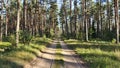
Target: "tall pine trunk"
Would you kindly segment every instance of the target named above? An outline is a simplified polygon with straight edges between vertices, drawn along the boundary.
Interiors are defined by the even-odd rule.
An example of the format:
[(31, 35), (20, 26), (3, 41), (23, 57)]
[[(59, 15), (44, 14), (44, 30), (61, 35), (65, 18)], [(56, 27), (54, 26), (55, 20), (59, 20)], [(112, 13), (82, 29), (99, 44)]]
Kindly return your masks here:
[(72, 37), (72, 0), (70, 0), (70, 33)]
[(85, 41), (88, 41), (88, 24), (87, 21), (88, 23), (87, 14), (87, 3), (86, 2), (88, 1), (85, 0), (84, 2), (85, 8), (84, 6), (85, 16)]
[(2, 41), (3, 31), (3, 15), (1, 15), (0, 18), (0, 41)]
[[(6, 17), (5, 30), (5, 36), (9, 35), (8, 34), (8, 26), (9, 16), (8, 12), (9, 13), (8, 5), (6, 7)], [(8, 4), (8, 1), (9, 0), (7, 0), (6, 4)]]
[(67, 15), (67, 11), (65, 7), (66, 6), (65, 2), (67, 1), (63, 1), (64, 3), (64, 10), (65, 18), (64, 16), (65, 21), (66, 29), (65, 27), (66, 33), (67, 38), (69, 38), (69, 33), (68, 24)]
[(24, 7), (23, 12), (23, 22), (24, 20), (23, 26), (23, 30), (26, 30), (27, 28), (27, 0), (24, 0), (23, 7)]
[(119, 11), (118, 13), (119, 7), (119, 2), (118, 4), (119, 0), (114, 0), (114, 5), (115, 7), (114, 11), (115, 9), (115, 17), (116, 29), (116, 42), (118, 45), (119, 41)]
[(77, 1), (74, 1), (74, 23), (75, 21), (74, 26), (74, 38), (76, 38), (77, 30)]
[(17, 20), (16, 33), (16, 46), (18, 46), (19, 40), (19, 32), (20, 26), (19, 28), (20, 22), (20, 0), (17, 0)]
[(110, 27), (111, 29), (110, 24), (110, 7), (109, 0), (107, 0), (107, 21), (108, 25), (107, 25), (110, 32)]

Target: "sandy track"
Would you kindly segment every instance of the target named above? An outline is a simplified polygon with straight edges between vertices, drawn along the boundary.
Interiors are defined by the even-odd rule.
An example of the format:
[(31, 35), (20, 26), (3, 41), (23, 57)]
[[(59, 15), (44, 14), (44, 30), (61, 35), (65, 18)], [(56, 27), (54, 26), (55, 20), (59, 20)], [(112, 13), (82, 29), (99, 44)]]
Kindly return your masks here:
[(54, 62), (54, 58), (55, 54), (56, 42), (58, 41), (54, 41), (52, 45), (50, 47), (46, 48), (46, 50), (44, 52), (40, 53), (40, 57), (38, 57), (33, 61), (31, 63), (27, 65), (26, 64), (24, 68), (51, 68)]
[(73, 50), (68, 49), (67, 45), (62, 41), (59, 41), (60, 42), (61, 48), (60, 47), (61, 51), (61, 55), (62, 59), (61, 60), (63, 61), (59, 62), (61, 61), (59, 60), (56, 61), (57, 53), (56, 55), (56, 50), (57, 50), (56, 46), (58, 42), (57, 40), (56, 42), (55, 40), (51, 46), (46, 48), (46, 50), (41, 53), (39, 58), (38, 56), (37, 59), (36, 59), (29, 64), (24, 67), (25, 68), (88, 68), (85, 66), (83, 66), (84, 62), (80, 60), (78, 56), (77, 56)]
[(64, 68), (85, 68), (87, 67), (83, 66), (84, 62), (80, 60), (78, 56), (77, 56), (73, 50), (68, 49), (67, 45), (62, 41), (60, 41), (60, 42), (62, 49), (62, 53), (64, 57), (63, 59), (64, 61)]

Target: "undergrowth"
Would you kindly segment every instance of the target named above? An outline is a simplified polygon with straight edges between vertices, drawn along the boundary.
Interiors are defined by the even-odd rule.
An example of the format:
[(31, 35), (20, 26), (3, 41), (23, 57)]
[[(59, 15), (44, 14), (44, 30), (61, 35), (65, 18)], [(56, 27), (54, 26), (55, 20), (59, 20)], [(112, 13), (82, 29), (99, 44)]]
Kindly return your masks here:
[(43, 38), (34, 38), (30, 44), (30, 45), (19, 44), (19, 46), (14, 48), (12, 48), (9, 50), (5, 50), (6, 47), (12, 47), (12, 45), (8, 42), (2, 42), (1, 41), (0, 46), (2, 50), (0, 52), (0, 68), (23, 68), (24, 65), (30, 62), (36, 58), (36, 57), (40, 56), (40, 51), (46, 48), (46, 44), (47, 45), (53, 41), (51, 39), (47, 39), (47, 37), (45, 41)]
[(71, 49), (75, 50), (76, 53), (86, 62), (87, 62), (90, 68), (120, 68), (120, 45), (114, 44), (110, 42), (98, 41), (97, 42), (93, 41), (86, 42), (82, 42), (78, 40), (65, 40), (65, 41)]

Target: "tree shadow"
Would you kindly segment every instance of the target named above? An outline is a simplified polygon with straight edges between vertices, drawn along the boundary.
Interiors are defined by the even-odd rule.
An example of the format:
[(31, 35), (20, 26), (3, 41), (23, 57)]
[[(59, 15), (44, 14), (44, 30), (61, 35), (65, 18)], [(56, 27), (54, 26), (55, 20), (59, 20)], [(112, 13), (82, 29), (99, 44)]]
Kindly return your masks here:
[[(85, 58), (84, 62), (85, 61), (87, 61), (87, 62), (90, 67), (91, 68), (98, 68), (96, 67), (101, 68), (106, 68), (106, 66), (110, 66), (110, 68), (119, 68), (117, 67), (120, 65), (119, 61), (120, 62), (115, 56), (113, 56), (102, 54), (97, 54), (89, 53), (91, 54), (86, 53), (82, 54), (77, 54), (80, 55), (81, 58)], [(111, 66), (112, 66), (113, 67), (111, 67)]]
[[(53, 59), (42, 57), (37, 57), (43, 60), (47, 61), (47, 63), (51, 63), (53, 61), (55, 62), (51, 64), (54, 66), (52, 67), (58, 68), (66, 66), (65, 65), (66, 62), (68, 64), (66, 65), (70, 67), (71, 68), (77, 67), (75, 66), (78, 64), (79, 64), (83, 66), (85, 67), (83, 68), (88, 68), (88, 65), (85, 63), (80, 63), (70, 62), (63, 59)], [(80, 67), (82, 66), (78, 66)]]
[(120, 46), (118, 45), (113, 46), (115, 45), (100, 45), (90, 44), (92, 45), (86, 44), (66, 44), (70, 47), (68, 48), (74, 49), (78, 48), (91, 49), (100, 49), (104, 51), (113, 51), (120, 50)]
[(48, 42), (39, 40), (37, 40), (33, 43), (40, 45), (49, 44)]
[[(87, 61), (89, 65), (89, 66), (93, 66), (90, 68), (96, 68), (97, 67), (102, 68), (106, 68), (104, 67), (109, 65), (107, 64), (111, 64), (108, 66), (115, 66), (115, 67), (119, 66), (120, 62), (119, 64), (120, 60), (118, 58), (113, 55), (105, 54), (101, 54), (97, 53), (99, 54), (95, 53), (85, 53), (77, 52), (79, 56), (79, 57), (84, 58), (84, 61)], [(111, 45), (109, 42), (108, 44), (104, 43), (103, 44), (99, 43), (96, 44), (96, 42), (87, 42), (89, 43), (83, 42), (78, 42), (80, 43), (72, 44), (67, 44), (69, 48), (74, 49), (72, 50), (76, 50), (76, 48), (87, 49), (94, 49), (92, 50), (97, 49), (99, 49), (103, 51), (110, 52), (119, 51), (120, 50), (120, 46), (118, 45)]]
[(16, 63), (12, 61), (6, 59), (0, 58), (0, 68), (23, 68), (23, 66)]

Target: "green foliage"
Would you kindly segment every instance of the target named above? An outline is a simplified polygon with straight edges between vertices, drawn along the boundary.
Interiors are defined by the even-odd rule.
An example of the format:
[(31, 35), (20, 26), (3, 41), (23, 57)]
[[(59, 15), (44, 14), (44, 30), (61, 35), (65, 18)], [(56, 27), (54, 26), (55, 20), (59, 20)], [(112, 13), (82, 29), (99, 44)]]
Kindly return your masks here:
[(93, 28), (89, 28), (89, 39), (95, 38), (95, 30), (94, 32)]
[(103, 33), (103, 40), (107, 41), (111, 41), (114, 37), (115, 39), (115, 31), (104, 30)]
[(7, 48), (8, 50), (10, 46), (11, 48), (11, 43), (7, 42), (0, 42), (0, 52), (4, 52)]
[(113, 44), (110, 42), (105, 42), (101, 41), (103, 42), (98, 41), (96, 42), (97, 41), (92, 42), (94, 41), (90, 42), (81, 42), (77, 40), (66, 40), (67, 45), (68, 43), (69, 48), (70, 48), (76, 51), (77, 54), (81, 56), (82, 59), (86, 61), (89, 65), (90, 68), (119, 68), (120, 66), (120, 58), (119, 60), (120, 56), (120, 46), (115, 44)]
[[(117, 59), (114, 55), (114, 53), (110, 52), (106, 52), (99, 49), (92, 49), (88, 48), (88, 49), (81, 48), (77, 48), (76, 51), (79, 55), (81, 55), (83, 59), (85, 59), (89, 64), (90, 62), (90, 68), (115, 68), (113, 67), (118, 68), (119, 68), (120, 62), (119, 64), (120, 61), (118, 60)], [(120, 53), (120, 52), (119, 51), (119, 53)]]
[(116, 39), (114, 39), (113, 38), (112, 43), (116, 43)]
[(53, 29), (50, 29), (50, 34), (51, 38), (54, 38), (55, 34)]
[(43, 35), (43, 40), (46, 41), (46, 35)]
[(16, 40), (15, 35), (11, 35), (8, 37), (8, 41), (14, 46), (16, 45)]
[(66, 34), (61, 34), (61, 38), (62, 40), (66, 40), (68, 38), (64, 35)]
[(25, 44), (29, 44), (31, 41), (33, 37), (32, 36), (29, 31), (21, 31), (20, 34), (20, 41)]
[[(0, 56), (0, 68), (23, 68), (23, 66), (18, 64), (14, 62), (11, 62), (10, 59), (6, 59), (6, 57), (2, 58)], [(16, 60), (15, 58), (14, 60)]]
[[(32, 43), (28, 46), (25, 46), (21, 44), (19, 44), (19, 46), (14, 49), (12, 49), (9, 51), (5, 51), (1, 53), (0, 51), (0, 68), (23, 68), (23, 66), (34, 60), (37, 56), (40, 56), (40, 51), (44, 50), (45, 49), (47, 44), (49, 43), (45, 42), (44, 41), (43, 38), (35, 38), (35, 40), (33, 41), (37, 42), (35, 41), (43, 42), (45, 43), (43, 45), (31, 42)], [(11, 47), (9, 45), (11, 44), (6, 42), (1, 42), (0, 44), (0, 48), (2, 46), (6, 46)], [(52, 39), (45, 39), (49, 41)]]
[(4, 36), (2, 37), (2, 41), (7, 42), (9, 42), (8, 38), (10, 37), (6, 36), (8, 37)]
[(83, 32), (79, 32), (77, 35), (77, 39), (81, 40), (85, 40), (84, 39), (85, 36)]
[(55, 64), (52, 66), (56, 68), (61, 68), (61, 66), (64, 66), (64, 62), (63, 57), (64, 59), (62, 52), (61, 46), (59, 42), (57, 42), (56, 49), (55, 54), (56, 52), (55, 60)]

